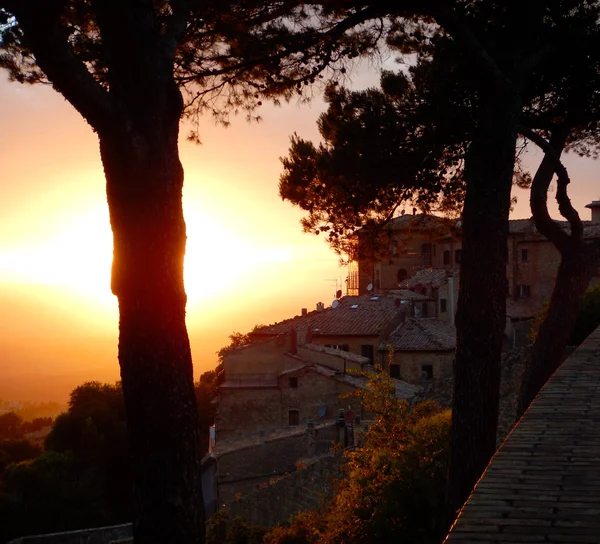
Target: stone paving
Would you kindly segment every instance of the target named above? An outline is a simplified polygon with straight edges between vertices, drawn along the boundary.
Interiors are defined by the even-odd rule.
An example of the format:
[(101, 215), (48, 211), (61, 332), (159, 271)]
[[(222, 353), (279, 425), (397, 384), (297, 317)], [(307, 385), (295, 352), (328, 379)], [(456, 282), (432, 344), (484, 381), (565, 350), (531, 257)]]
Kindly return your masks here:
[(508, 543), (512, 544), (541, 542), (570, 544), (589, 543), (600, 544), (600, 327), (567, 359), (545, 386), (495, 455), (474, 490), (444, 542), (450, 544)]

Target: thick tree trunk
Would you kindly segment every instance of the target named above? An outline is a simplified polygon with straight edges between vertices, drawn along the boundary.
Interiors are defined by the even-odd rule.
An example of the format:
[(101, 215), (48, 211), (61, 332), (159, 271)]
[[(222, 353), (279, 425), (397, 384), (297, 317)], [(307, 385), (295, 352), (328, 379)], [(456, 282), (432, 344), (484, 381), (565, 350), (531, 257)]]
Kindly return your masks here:
[(457, 346), (454, 376), (451, 453), (446, 501), (446, 528), (450, 525), (494, 453), (498, 415), (501, 349), (505, 320), (507, 284), (506, 273), (508, 221), (515, 152), (519, 105), (509, 92), (488, 90), (478, 115), (481, 121), (471, 143), (465, 163), (467, 190), (463, 214), (463, 243), (461, 263), (460, 290), (456, 319), (457, 333)]
[(100, 134), (101, 153), (107, 181), (107, 192), (114, 242), (112, 289), (119, 302), (119, 359), (127, 412), (128, 432), (134, 484), (134, 535), (136, 544), (157, 543), (198, 543), (204, 541), (203, 516), (199, 460), (199, 434), (197, 408), (194, 393), (191, 355), (185, 320), (186, 297), (183, 281), (183, 269), (186, 235), (182, 206), (183, 171), (178, 157), (177, 142), (179, 115), (176, 110), (167, 115), (150, 107), (142, 131), (132, 128), (136, 124), (125, 122), (110, 135)]
[(594, 269), (592, 256), (586, 249), (585, 244), (573, 244), (573, 247), (563, 251), (546, 319), (542, 323), (532, 349), (531, 357), (524, 372), (521, 396), (518, 408), (518, 416), (522, 415), (529, 406), (543, 386), (560, 365), (569, 338), (572, 332), (582, 300), (593, 274)]

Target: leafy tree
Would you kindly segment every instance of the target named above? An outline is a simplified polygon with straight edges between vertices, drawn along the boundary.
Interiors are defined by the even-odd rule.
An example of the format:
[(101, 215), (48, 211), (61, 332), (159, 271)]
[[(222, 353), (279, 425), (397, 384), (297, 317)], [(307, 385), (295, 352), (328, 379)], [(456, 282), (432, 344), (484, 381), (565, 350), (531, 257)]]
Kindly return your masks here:
[[(581, 87), (580, 83), (596, 70), (597, 58), (589, 53), (597, 50), (598, 3), (581, 1), (517, 3), (518, 2), (423, 2), (418, 6), (402, 4), (412, 16), (411, 25), (401, 25), (397, 34), (389, 39), (390, 44), (405, 53), (414, 53), (417, 59), (411, 82), (418, 92), (417, 103), (424, 104), (436, 114), (430, 122), (445, 127), (445, 119), (454, 119), (458, 135), (449, 142), (464, 142), (458, 149), (465, 189), (462, 236), (461, 285), (457, 316), (457, 349), (454, 381), (452, 451), (447, 507), (447, 524), (452, 520), (494, 453), (498, 411), (501, 343), (505, 312), (506, 286), (505, 275), (508, 222), (518, 134), (533, 129), (546, 135), (553, 120), (561, 120), (578, 87), (594, 89), (595, 76)], [(585, 125), (586, 118), (580, 118), (572, 127), (572, 141), (586, 142), (595, 129), (594, 125)], [(313, 227), (311, 220), (328, 221), (329, 210), (317, 203), (304, 226)], [(419, 68), (430, 61), (429, 73), (434, 73), (437, 88), (418, 78)], [(439, 183), (446, 181), (444, 154), (432, 152), (433, 158), (439, 161)], [(399, 150), (408, 157), (413, 156), (415, 139), (407, 138)], [(382, 199), (368, 195), (370, 199), (363, 209), (378, 211)], [(359, 192), (349, 191), (336, 195), (346, 204)], [(578, 55), (572, 55), (561, 44), (577, 42)], [(426, 133), (426, 124), (419, 123), (415, 132), (419, 135)], [(402, 105), (410, 113), (414, 100)]]
[(401, 542), (438, 543), (442, 534), (442, 521), (450, 444), (450, 412), (429, 401), (410, 407), (406, 402), (396, 398), (394, 385), (386, 372), (369, 373), (369, 390), (363, 392), (362, 399), (366, 411), (373, 415), (373, 423), (364, 434), (361, 446), (346, 453), (347, 461), (344, 467), (344, 476), (336, 483), (333, 498), (320, 512), (304, 512), (294, 518), (289, 524), (274, 528), (265, 538), (265, 544), (322, 544), (343, 542), (347, 544)]
[(137, 542), (199, 542), (203, 540), (197, 407), (194, 398), (191, 354), (185, 322), (186, 296), (182, 279), (186, 238), (182, 204), (183, 171), (178, 154), (179, 121), (186, 115), (198, 122), (198, 113), (209, 111), (225, 123), (229, 112), (243, 110), (251, 116), (264, 98), (291, 98), (330, 67), (347, 57), (367, 52), (377, 42), (380, 11), (371, 6), (347, 7), (332, 5), (308, 7), (296, 2), (257, 2), (244, 0), (228, 2), (121, 0), (0, 0), (0, 66), (8, 70), (12, 79), (24, 83), (48, 82), (65, 97), (97, 133), (107, 184), (107, 194), (114, 245), (111, 289), (120, 302), (119, 361), (127, 411), (129, 440), (133, 464), (135, 516), (134, 531)]
[(22, 418), (13, 411), (0, 414), (0, 440), (13, 439), (18, 439), (23, 438), (24, 434)]
[(3, 477), (3, 492), (0, 498), (0, 510), (3, 521), (1, 529), (3, 538), (59, 531), (69, 528), (74, 529), (105, 525), (111, 521), (107, 513), (108, 505), (102, 495), (102, 482), (98, 474), (86, 469), (69, 453), (47, 452), (33, 460), (10, 465), (5, 471)]
[(17, 463), (35, 458), (42, 453), (42, 448), (26, 440), (9, 439), (0, 441), (0, 477), (6, 467), (13, 463)]
[(580, 345), (600, 324), (600, 285), (595, 285), (587, 290), (583, 299), (577, 319), (569, 341), (569, 345)]

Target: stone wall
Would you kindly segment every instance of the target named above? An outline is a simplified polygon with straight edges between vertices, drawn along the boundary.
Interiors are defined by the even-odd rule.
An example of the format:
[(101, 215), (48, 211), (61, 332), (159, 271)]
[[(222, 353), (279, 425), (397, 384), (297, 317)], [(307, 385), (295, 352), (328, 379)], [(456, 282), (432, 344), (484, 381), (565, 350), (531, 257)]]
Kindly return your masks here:
[(11, 541), (7, 544), (108, 544), (123, 540), (128, 541), (132, 536), (132, 524), (125, 524), (123, 525), (111, 526), (92, 529), (53, 533), (23, 537)]
[(220, 505), (226, 504), (232, 501), (237, 497), (245, 495), (287, 474), (293, 472), (308, 459), (328, 452), (338, 437), (338, 428), (331, 424), (309, 431), (304, 429), (287, 436), (281, 436), (275, 433), (271, 435), (265, 435), (256, 443), (251, 443), (243, 448), (244, 441), (238, 442), (239, 447), (217, 454), (218, 501)]
[(327, 502), (332, 497), (333, 491), (332, 482), (342, 476), (343, 452), (338, 452), (321, 458), (263, 488), (254, 491), (243, 497), (228, 504), (226, 509), (232, 517), (243, 517), (247, 523), (269, 526), (288, 521), (290, 517), (302, 511), (317, 509)]

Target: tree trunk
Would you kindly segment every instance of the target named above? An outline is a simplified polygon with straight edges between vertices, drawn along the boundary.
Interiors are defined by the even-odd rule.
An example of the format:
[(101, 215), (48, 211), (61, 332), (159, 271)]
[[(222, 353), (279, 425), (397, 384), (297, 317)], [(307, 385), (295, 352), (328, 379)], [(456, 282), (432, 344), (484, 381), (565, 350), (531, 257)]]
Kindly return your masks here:
[(507, 285), (506, 274), (508, 221), (518, 122), (519, 103), (509, 91), (488, 89), (481, 98), (482, 103), (477, 117), (481, 120), (468, 151), (465, 163), (467, 193), (464, 206), (460, 290), (456, 317), (457, 335), (457, 347), (454, 374), (451, 451), (445, 513), (447, 528), (452, 522), (495, 452), (499, 397), (501, 348), (505, 323)]
[(573, 244), (573, 246), (562, 252), (561, 259), (547, 315), (540, 327), (538, 334), (533, 346), (530, 360), (524, 372), (521, 396), (518, 408), (518, 416), (522, 415), (534, 399), (540, 390), (560, 365), (568, 341), (576, 321), (583, 297), (593, 275), (594, 267), (594, 259), (586, 249), (585, 244)]
[[(134, 489), (134, 536), (136, 544), (157, 543), (200, 543), (204, 541), (203, 512), (199, 459), (199, 432), (197, 408), (194, 395), (192, 361), (185, 321), (186, 297), (183, 280), (183, 270), (186, 236), (182, 205), (183, 170), (179, 160), (177, 145), (179, 114), (176, 108), (161, 111), (147, 105), (143, 123), (127, 120), (109, 134), (100, 134), (101, 153), (107, 181), (107, 192), (114, 243), (112, 289), (119, 302), (119, 360), (127, 413), (128, 432)], [(138, 112), (144, 112), (142, 95)]]

